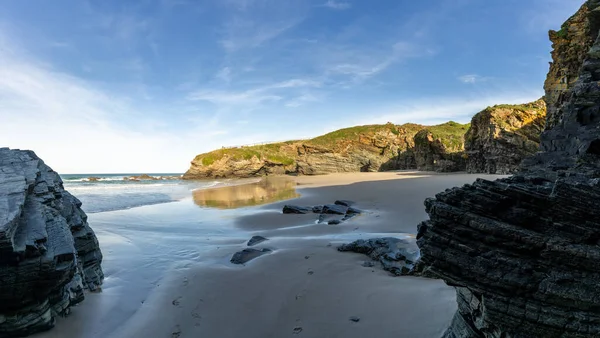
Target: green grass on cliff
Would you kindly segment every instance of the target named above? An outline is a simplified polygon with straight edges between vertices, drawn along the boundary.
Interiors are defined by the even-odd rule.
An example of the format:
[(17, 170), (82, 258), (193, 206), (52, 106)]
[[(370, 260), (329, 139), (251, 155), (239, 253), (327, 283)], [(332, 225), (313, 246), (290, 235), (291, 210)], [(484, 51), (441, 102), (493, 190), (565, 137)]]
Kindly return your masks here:
[(283, 143), (277, 143), (244, 147), (232, 148), (224, 148), (220, 149), (196, 156), (195, 161), (201, 161), (204, 166), (210, 165), (227, 155), (236, 160), (250, 160), (255, 156), (259, 159), (263, 157), (270, 161), (280, 163), (284, 165), (290, 165), (294, 163), (294, 159), (282, 151), (281, 147), (290, 142)]
[[(432, 134), (434, 139), (439, 139), (440, 141), (445, 147), (449, 152), (453, 152), (460, 151), (464, 150), (464, 136), (471, 124), (462, 124), (452, 121), (450, 121), (443, 124), (433, 126), (429, 126), (424, 129), (428, 131)], [(427, 135), (423, 132), (424, 133), (419, 133), (419, 137), (423, 137)], [(414, 141), (418, 142), (417, 137)]]
[(410, 128), (414, 128), (416, 132), (424, 127), (414, 124), (408, 124), (400, 126), (397, 126), (391, 123), (388, 123), (383, 125), (364, 125), (341, 129), (309, 140), (306, 142), (308, 143), (330, 148), (335, 148), (338, 144), (341, 141), (347, 142), (358, 141), (361, 135), (366, 136), (374, 135), (378, 132), (382, 132), (389, 131), (395, 135), (399, 135), (406, 132), (405, 129)]
[(264, 159), (285, 165), (292, 165), (297, 155), (292, 152), (291, 147), (285, 147), (295, 143), (302, 143), (334, 150), (344, 149), (349, 145), (361, 145), (361, 137), (371, 137), (380, 132), (390, 132), (399, 137), (413, 138), (420, 130), (427, 128), (437, 138), (441, 139), (443, 144), (451, 151), (462, 148), (464, 141), (464, 134), (469, 126), (450, 121), (441, 125), (431, 126), (426, 126), (410, 123), (399, 125), (389, 123), (381, 125), (365, 125), (341, 129), (305, 141), (289, 141), (269, 144), (220, 149), (196, 156), (194, 162), (200, 162), (203, 166), (208, 166), (221, 159), (226, 155), (236, 160), (250, 160), (255, 156), (260, 159)]

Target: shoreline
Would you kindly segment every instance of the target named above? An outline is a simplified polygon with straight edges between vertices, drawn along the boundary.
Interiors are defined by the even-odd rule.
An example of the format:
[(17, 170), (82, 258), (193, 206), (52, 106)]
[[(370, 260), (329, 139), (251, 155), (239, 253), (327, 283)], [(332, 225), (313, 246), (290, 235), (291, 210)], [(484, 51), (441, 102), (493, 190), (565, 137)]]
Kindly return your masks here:
[[(182, 201), (104, 213), (93, 214), (92, 225), (98, 232), (106, 259), (107, 282), (103, 293), (86, 295), (87, 299), (71, 314), (78, 319), (59, 320), (57, 327), (35, 337), (100, 337), (108, 332), (111, 337), (297, 337), (362, 337), (372, 335), (410, 337), (439, 337), (448, 324), (456, 308), (454, 290), (440, 281), (411, 277), (393, 277), (380, 268), (362, 266), (371, 259), (361, 254), (337, 252), (336, 245), (359, 239), (387, 236), (410, 236), (415, 234), (417, 224), (426, 217), (422, 200), (448, 187), (470, 183), (477, 177), (499, 178), (495, 175), (443, 174), (413, 172), (382, 172), (293, 177), (300, 197), (262, 205), (225, 210), (198, 208), (191, 197)], [(216, 236), (189, 238), (196, 230), (190, 228), (166, 247), (178, 246), (174, 262), (159, 268), (156, 262), (165, 258), (158, 252), (148, 257), (145, 269), (154, 268), (161, 276), (149, 287), (146, 295), (119, 294), (128, 283), (134, 287), (143, 282), (137, 274), (123, 275), (124, 271), (148, 250), (161, 250), (154, 242), (147, 239), (149, 227), (161, 227), (175, 215), (174, 223), (205, 217), (201, 223), (219, 229)], [(331, 203), (336, 199), (353, 199), (364, 214), (339, 225), (315, 224), (316, 215), (285, 215), (280, 212), (284, 204), (311, 205)], [(254, 247), (273, 249), (272, 253), (259, 257), (240, 267), (229, 263), (232, 254), (246, 247), (246, 241), (255, 235), (260, 235), (270, 239)], [(142, 222), (139, 229), (131, 230), (130, 222)], [(145, 248), (139, 241), (148, 241), (152, 244)], [(360, 322), (350, 321), (348, 317), (360, 317)], [(144, 237), (134, 238), (131, 234), (139, 235), (140, 230)], [(117, 230), (122, 232), (119, 237), (112, 236)], [(110, 324), (114, 326), (111, 331), (104, 331)], [(128, 317), (119, 322), (115, 316)], [(151, 276), (153, 271), (139, 270)], [(125, 308), (118, 308), (119, 302), (124, 302)], [(158, 240), (164, 241), (162, 231)]]

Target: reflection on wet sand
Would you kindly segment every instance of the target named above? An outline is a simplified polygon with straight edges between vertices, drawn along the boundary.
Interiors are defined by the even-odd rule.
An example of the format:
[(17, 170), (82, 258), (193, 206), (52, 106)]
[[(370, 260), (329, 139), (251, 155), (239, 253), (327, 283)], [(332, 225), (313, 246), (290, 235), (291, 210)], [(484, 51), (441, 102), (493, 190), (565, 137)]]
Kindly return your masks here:
[(225, 209), (230, 209), (265, 204), (288, 199), (295, 198), (301, 196), (295, 191), (296, 184), (293, 180), (283, 177), (267, 177), (256, 183), (233, 186), (222, 187), (211, 189), (193, 191), (193, 197), (194, 201), (198, 206)]

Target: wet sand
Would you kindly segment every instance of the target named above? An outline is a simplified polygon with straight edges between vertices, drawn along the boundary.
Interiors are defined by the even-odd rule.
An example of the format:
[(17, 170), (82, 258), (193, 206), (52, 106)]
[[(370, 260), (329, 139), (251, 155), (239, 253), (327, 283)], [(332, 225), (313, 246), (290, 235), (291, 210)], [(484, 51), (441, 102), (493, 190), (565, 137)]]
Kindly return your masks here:
[[(418, 223), (426, 218), (422, 200), (444, 189), (472, 182), (477, 177), (493, 179), (499, 176), (483, 175), (387, 172), (346, 174), (295, 178), (300, 197), (285, 201), (234, 210), (201, 210), (206, 222), (193, 223), (199, 211), (192, 211), (190, 200), (159, 207), (155, 206), (96, 216), (89, 221), (99, 234), (106, 258), (104, 268), (108, 275), (104, 293), (90, 295), (82, 305), (74, 308), (71, 318), (59, 321), (57, 328), (39, 337), (261, 337), (440, 337), (456, 309), (454, 291), (440, 281), (411, 277), (393, 277), (376, 266), (372, 268), (361, 266), (369, 257), (357, 254), (337, 252), (336, 245), (357, 239), (387, 236), (413, 237)], [(354, 200), (364, 214), (339, 225), (316, 224), (316, 215), (283, 215), (280, 211), (284, 204), (309, 205), (331, 203), (337, 199)], [(227, 262), (233, 253), (246, 247), (245, 243), (253, 234), (271, 238), (255, 247), (273, 249), (273, 253), (258, 258), (240, 267)], [(158, 227), (174, 218), (181, 224), (171, 230), (171, 235), (157, 235), (147, 229), (149, 223)], [(147, 240), (146, 246), (139, 243), (142, 239), (129, 235), (142, 230), (150, 236), (163, 236), (164, 248), (155, 244), (161, 240)], [(133, 242), (135, 250), (126, 245), (124, 249), (102, 240), (122, 237)], [(134, 253), (131, 262), (141, 273), (128, 273), (122, 255)], [(197, 236), (194, 232), (197, 226), (216, 226), (220, 230)], [(228, 193), (212, 194), (210, 200), (203, 194), (203, 201), (213, 201)], [(119, 222), (126, 224), (118, 231), (114, 229)], [(131, 292), (137, 286), (147, 291)], [(131, 224), (145, 225), (136, 230)], [(351, 321), (350, 317), (361, 318), (358, 322)], [(155, 273), (153, 283), (146, 282)], [(120, 237), (108, 236), (118, 232)]]

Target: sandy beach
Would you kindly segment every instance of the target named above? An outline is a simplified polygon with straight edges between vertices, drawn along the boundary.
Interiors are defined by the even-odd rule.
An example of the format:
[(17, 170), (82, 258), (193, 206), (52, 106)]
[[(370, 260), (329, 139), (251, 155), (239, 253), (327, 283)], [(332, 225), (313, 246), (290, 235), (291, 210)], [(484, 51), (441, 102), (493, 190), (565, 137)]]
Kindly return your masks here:
[[(197, 198), (195, 206), (191, 197), (177, 202), (91, 215), (90, 222), (98, 234), (105, 257), (104, 267), (107, 277), (103, 293), (88, 294), (86, 301), (74, 309), (70, 320), (58, 322), (54, 329), (36, 337), (217, 337), (221, 338), (252, 337), (439, 337), (447, 326), (456, 308), (454, 290), (440, 281), (413, 277), (393, 277), (379, 266), (365, 267), (362, 263), (371, 259), (365, 255), (337, 252), (337, 246), (354, 240), (388, 236), (403, 238), (414, 238), (417, 224), (426, 218), (422, 200), (448, 188), (472, 182), (478, 177), (496, 179), (494, 175), (440, 174), (417, 172), (386, 172), (293, 177), (299, 197), (263, 205), (218, 209), (197, 206), (208, 201), (207, 194)], [(316, 224), (314, 214), (300, 215), (281, 214), (284, 204), (307, 206), (330, 203), (337, 199), (353, 200), (363, 214), (339, 225)], [(244, 265), (233, 265), (228, 261), (233, 253), (246, 247), (247, 240), (256, 234), (270, 239), (255, 247), (273, 249), (272, 253), (257, 258)], [(185, 221), (200, 227), (218, 225), (218, 232), (209, 236), (195, 236), (193, 227), (184, 227)], [(238, 193), (212, 193), (210, 202), (218, 204), (218, 196)], [(149, 224), (157, 228), (164, 227), (171, 230), (150, 231)], [(177, 224), (169, 228), (170, 218)], [(201, 215), (206, 221), (196, 222)], [(360, 321), (350, 321), (351, 316)]]

